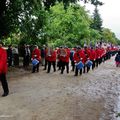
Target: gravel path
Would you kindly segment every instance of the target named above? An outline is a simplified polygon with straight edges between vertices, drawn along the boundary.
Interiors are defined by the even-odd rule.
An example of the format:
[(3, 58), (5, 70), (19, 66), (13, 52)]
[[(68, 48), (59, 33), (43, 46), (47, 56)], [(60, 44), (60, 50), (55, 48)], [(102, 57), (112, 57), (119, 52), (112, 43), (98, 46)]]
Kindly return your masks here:
[[(4, 98), (0, 97), (0, 120), (120, 120), (116, 116), (120, 111), (120, 84), (120, 68), (116, 68), (114, 64), (114, 57), (101, 65), (93, 71), (91, 70), (88, 74), (84, 74), (81, 76), (75, 77), (73, 72), (71, 72), (68, 75), (65, 71), (63, 75), (60, 74), (60, 71), (52, 72), (49, 74), (42, 70), (42, 66), (39, 73), (32, 74), (28, 71), (25, 71), (21, 69), (16, 69), (8, 73), (8, 79), (10, 90), (10, 95)], [(2, 88), (0, 93), (2, 95)]]

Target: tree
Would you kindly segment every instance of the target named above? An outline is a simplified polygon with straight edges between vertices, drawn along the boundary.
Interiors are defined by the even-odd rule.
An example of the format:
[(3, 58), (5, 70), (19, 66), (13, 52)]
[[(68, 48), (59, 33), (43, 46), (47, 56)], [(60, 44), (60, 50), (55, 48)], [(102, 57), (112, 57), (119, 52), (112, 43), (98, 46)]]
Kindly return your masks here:
[[(9, 35), (11, 32), (15, 32), (15, 30), (22, 26), (25, 21), (27, 20), (29, 23), (29, 17), (30, 19), (30, 20), (34, 18), (32, 17), (36, 15), (36, 11), (39, 12), (40, 12), (41, 9), (42, 11), (42, 1), (38, 0), (14, 0), (16, 1), (12, 0), (1, 0), (0, 3), (0, 38), (4, 36), (4, 37)], [(41, 15), (42, 17), (42, 13), (41, 11)], [(36, 17), (40, 17), (40, 13), (39, 16)], [(41, 17), (40, 20), (42, 21)], [(41, 23), (42, 25), (42, 22)]]
[[(24, 23), (26, 24), (25, 20), (31, 19), (31, 17), (35, 15), (36, 17), (36, 15), (34, 14), (36, 10), (37, 15), (39, 12), (38, 20), (40, 17), (40, 20), (37, 21), (43, 21), (44, 21), (44, 17), (43, 16), (43, 20), (42, 20), (41, 16), (42, 18), (43, 11), (41, 11), (43, 8), (43, 2), (46, 9), (48, 9), (52, 6), (54, 6), (57, 1), (59, 2), (63, 2), (64, 4), (64, 8), (68, 8), (66, 7), (69, 6), (70, 3), (75, 3), (80, 0), (1, 0), (0, 3), (0, 40), (3, 37), (7, 37), (7, 36), (12, 33), (10, 32), (15, 32), (17, 28), (18, 31), (19, 27), (21, 27)], [(85, 3), (89, 1), (90, 0), (84, 0)], [(96, 0), (91, 0), (91, 3), (94, 3), (92, 2)], [(41, 22), (41, 23), (43, 27), (43, 22)], [(32, 27), (31, 24), (30, 27)], [(40, 22), (39, 23), (40, 25)]]
[(95, 6), (99, 6), (103, 5), (103, 2), (102, 2), (98, 0), (91, 0), (91, 4), (93, 4)]
[(105, 42), (108, 42), (116, 44), (118, 39), (117, 39), (115, 35), (111, 30), (107, 28), (103, 28), (102, 32), (103, 30), (102, 35), (102, 37)]
[[(65, 9), (64, 11), (64, 6), (61, 2), (61, 4), (58, 4), (52, 7), (48, 13), (47, 23), (44, 29), (46, 35), (48, 40), (48, 42), (53, 44), (60, 43), (66, 45), (72, 43), (73, 47), (76, 44), (83, 44), (84, 39), (89, 40), (90, 36), (90, 27), (91, 19), (87, 12), (85, 11), (84, 7), (79, 6), (81, 5), (73, 4), (67, 8), (67, 12)], [(59, 42), (62, 41), (64, 42)]]
[(77, 3), (79, 1), (84, 1), (84, 3), (92, 2), (91, 3), (91, 4), (96, 5), (102, 5), (103, 3), (98, 0), (43, 0), (46, 11), (47, 10), (51, 9), (49, 8), (53, 6), (54, 6), (56, 2), (63, 2), (64, 6), (64, 9), (68, 9), (67, 8), (70, 4), (71, 3)]
[(0, 3), (0, 37), (1, 39), (4, 35), (4, 37), (9, 35), (9, 33), (14, 31), (15, 30), (18, 23), (18, 15), (21, 8), (20, 5), (20, 0), (13, 1), (11, 0), (7, 1), (9, 0), (1, 0)]
[(92, 28), (101, 32), (102, 30), (102, 19), (101, 18), (97, 7), (96, 6), (94, 12), (93, 17), (93, 21), (91, 25), (91, 29)]

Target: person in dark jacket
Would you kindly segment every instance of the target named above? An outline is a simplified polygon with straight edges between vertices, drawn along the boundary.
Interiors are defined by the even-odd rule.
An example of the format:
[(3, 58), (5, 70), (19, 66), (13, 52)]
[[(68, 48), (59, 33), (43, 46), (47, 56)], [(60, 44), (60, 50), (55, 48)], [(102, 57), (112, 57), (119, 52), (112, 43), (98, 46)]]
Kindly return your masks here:
[(23, 66), (26, 70), (28, 68), (30, 61), (30, 57), (31, 53), (29, 47), (29, 45), (25, 45), (24, 47), (23, 56)]
[(7, 51), (7, 55), (8, 63), (8, 67), (12, 66), (13, 53), (12, 52), (12, 45), (9, 45)]
[(41, 50), (41, 63), (43, 67), (45, 64), (45, 45), (43, 45), (43, 48)]
[(120, 51), (118, 51), (118, 53), (115, 58), (116, 66), (116, 67), (120, 67)]
[(75, 67), (75, 63), (73, 57), (74, 59), (74, 55), (76, 51), (76, 47), (74, 47), (70, 52), (70, 62), (71, 60), (72, 71), (74, 71)]

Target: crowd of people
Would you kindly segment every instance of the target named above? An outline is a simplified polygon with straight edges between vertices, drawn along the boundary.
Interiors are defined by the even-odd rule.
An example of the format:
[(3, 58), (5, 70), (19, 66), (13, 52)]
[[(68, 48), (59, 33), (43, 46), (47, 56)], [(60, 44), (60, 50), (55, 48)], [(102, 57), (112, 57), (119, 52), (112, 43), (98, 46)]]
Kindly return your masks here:
[(69, 49), (68, 47), (64, 46), (65, 47), (61, 46), (59, 48), (55, 49), (49, 48), (49, 47), (45, 49), (45, 65), (44, 70), (48, 69), (47, 70), (47, 73), (49, 73), (51, 69), (51, 65), (53, 65), (53, 69), (55, 73), (56, 69), (56, 62), (57, 64), (58, 70), (62, 71), (59, 73), (63, 74), (66, 67), (66, 71), (68, 74), (70, 70), (70, 66), (69, 63), (71, 63), (72, 69), (72, 71), (75, 71), (75, 76), (78, 76), (78, 72), (79, 72), (81, 76), (83, 72), (84, 73), (89, 72), (90, 68), (94, 69), (96, 67), (107, 60), (111, 58), (111, 56), (115, 55), (118, 50), (118, 48), (114, 46), (107, 46), (106, 48), (101, 44), (99, 44), (94, 47), (91, 47), (86, 45), (82, 48), (79, 46), (73, 47), (75, 48)]
[[(23, 66), (26, 70), (29, 66), (31, 62), (32, 64), (32, 73), (37, 72), (35, 71), (39, 72), (39, 68), (40, 64), (43, 66), (45, 71), (46, 69), (48, 74), (51, 70), (51, 64), (53, 67), (53, 71), (55, 72), (57, 68), (61, 71), (61, 74), (63, 74), (65, 69), (68, 74), (70, 70), (70, 63), (72, 67), (72, 71), (75, 71), (75, 76), (79, 75), (78, 74), (78, 70), (80, 72), (80, 76), (83, 73), (89, 72), (90, 68), (92, 68), (92, 70), (103, 62), (107, 60), (117, 52), (119, 48), (113, 45), (108, 44), (104, 43), (98, 43), (98, 44), (93, 47), (94, 46), (87, 46), (86, 43), (82, 49), (80, 46), (76, 46), (73, 48), (71, 48), (71, 49), (66, 46), (62, 46), (55, 48), (43, 45), (43, 46), (40, 50), (39, 47), (36, 45), (35, 45), (33, 50), (31, 50), (29, 45), (24, 45), (23, 50), (22, 48)], [(7, 50), (8, 66), (19, 66), (19, 53), (17, 48), (15, 46), (13, 49), (11, 45), (9, 45)]]
[[(39, 68), (40, 64), (42, 68), (42, 65), (48, 74), (51, 70), (51, 66), (53, 66), (53, 71), (56, 72), (56, 70), (60, 71), (61, 74), (63, 74), (66, 68), (66, 73), (68, 74), (70, 70), (74, 72), (74, 76), (78, 76), (78, 74), (82, 75), (83, 73), (87, 73), (91, 70), (90, 69), (94, 70), (94, 68), (99, 66), (102, 62), (104, 62), (109, 59), (118, 52), (118, 53), (115, 58), (117, 68), (119, 65), (120, 67), (120, 51), (118, 47), (116, 46), (104, 43), (99, 43), (94, 46), (89, 46), (85, 44), (83, 48), (79, 46), (74, 46), (76, 47), (72, 48), (71, 49), (66, 46), (62, 46), (55, 48), (54, 48), (47, 46), (44, 45), (41, 49), (36, 45), (35, 45), (33, 50), (31, 50), (29, 45), (24, 45), (24, 46), (21, 53), (23, 53), (21, 55), (23, 58), (23, 66), (27, 71), (27, 69), (30, 65), (32, 62), (32, 73), (39, 72)], [(10, 93), (9, 92), (7, 81), (6, 79), (7, 65), (8, 63), (8, 67), (13, 66), (19, 66), (19, 60), (20, 56), (19, 51), (17, 46), (16, 45), (13, 49), (12, 45), (9, 45), (7, 51), (1, 46), (4, 44), (0, 43), (0, 78), (4, 92), (2, 96), (6, 96)]]
[[(53, 71), (60, 70), (60, 73), (63, 74), (65, 69), (66, 69), (67, 74), (69, 73), (70, 69), (71, 68), (72, 68), (72, 70), (75, 74), (73, 75), (78, 76), (78, 74), (79, 72), (81, 76), (84, 73), (89, 72), (90, 68), (92, 68), (92, 70), (96, 67), (97, 67), (103, 62), (104, 62), (109, 59), (119, 51), (119, 48), (116, 46), (108, 44), (103, 43), (99, 43), (95, 46), (90, 46), (84, 45), (84, 46), (82, 49), (80, 46), (76, 46), (73, 48), (71, 48), (71, 49), (66, 46), (61, 46), (55, 49), (51, 47), (45, 46), (44, 45), (42, 49), (39, 49), (37, 45), (36, 45), (34, 49), (31, 53), (31, 58), (33, 67), (32, 69), (32, 73), (37, 72), (35, 71), (39, 72), (39, 66), (40, 64), (45, 67), (44, 68), (43, 70), (47, 70), (47, 73), (50, 73), (51, 69), (51, 66), (53, 66)], [(30, 65), (26, 63), (25, 63), (25, 65)], [(25, 61), (28, 62), (28, 61), (29, 60)], [(30, 59), (30, 54), (29, 57)], [(71, 64), (71, 67), (70, 66)]]

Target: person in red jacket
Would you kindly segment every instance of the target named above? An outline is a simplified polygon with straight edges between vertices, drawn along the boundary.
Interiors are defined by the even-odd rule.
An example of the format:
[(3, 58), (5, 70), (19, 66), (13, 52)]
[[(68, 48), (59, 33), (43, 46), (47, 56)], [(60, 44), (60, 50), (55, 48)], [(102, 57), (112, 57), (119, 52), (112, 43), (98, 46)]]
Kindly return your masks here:
[[(85, 55), (84, 60), (84, 65), (87, 61), (88, 59), (89, 61), (90, 57), (90, 51), (88, 47), (86, 46), (84, 46), (84, 50), (83, 51)], [(85, 65), (84, 68), (83, 74), (84, 73), (86, 72), (86, 66), (87, 68), (87, 73), (88, 73), (90, 69), (91, 68)]]
[(60, 58), (62, 58), (60, 56), (60, 52), (63, 47), (61, 45), (58, 50), (57, 48), (57, 64), (58, 70), (61, 70), (61, 64), (62, 62)]
[(90, 60), (93, 62), (92, 67), (92, 71), (95, 67), (95, 63), (96, 57), (96, 53), (93, 47), (91, 47), (90, 52)]
[(62, 48), (60, 52), (60, 56), (61, 64), (61, 74), (63, 74), (65, 67), (66, 66), (67, 73), (69, 73), (69, 62), (70, 54), (70, 50), (67, 48)]
[[(75, 64), (79, 63), (81, 60), (83, 64), (83, 62), (85, 61), (83, 61), (85, 56), (84, 55), (83, 49), (82, 51), (80, 47), (77, 47), (77, 48), (74, 54), (73, 59)], [(79, 68), (75, 67), (75, 75), (73, 76), (78, 76), (78, 69)], [(80, 70), (80, 76), (82, 73), (82, 67)]]
[(97, 45), (95, 50), (96, 54), (96, 66), (97, 68), (100, 60), (100, 50), (98, 46)]
[(4, 43), (0, 42), (0, 79), (2, 86), (2, 87), (4, 91), (3, 95), (1, 96), (3, 97), (7, 96), (9, 93), (8, 84), (6, 79), (7, 67), (7, 54), (6, 50), (2, 48), (3, 44)]
[(103, 53), (102, 47), (100, 45), (99, 49), (100, 53), (99, 64), (100, 65), (102, 63)]
[(34, 51), (33, 49), (32, 54), (32, 60), (36, 59), (36, 60), (40, 61), (36, 64), (38, 65), (33, 66), (32, 73), (34, 73), (37, 68), (37, 72), (39, 72), (39, 65), (41, 58), (41, 54), (40, 50), (36, 44)]
[(47, 53), (48, 59), (48, 68), (47, 73), (49, 73), (51, 69), (51, 63), (53, 65), (54, 73), (56, 70), (56, 51), (51, 48), (49, 48)]

